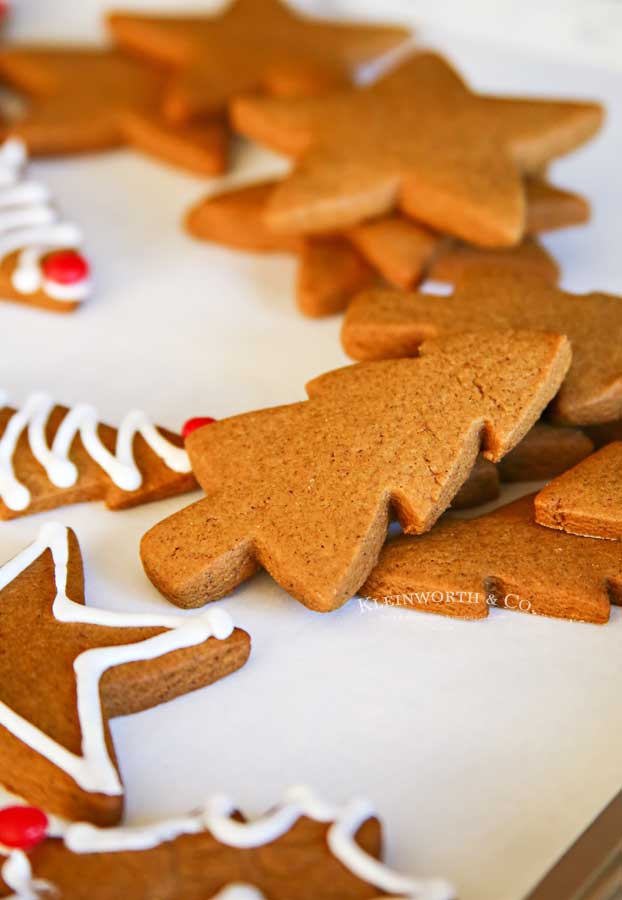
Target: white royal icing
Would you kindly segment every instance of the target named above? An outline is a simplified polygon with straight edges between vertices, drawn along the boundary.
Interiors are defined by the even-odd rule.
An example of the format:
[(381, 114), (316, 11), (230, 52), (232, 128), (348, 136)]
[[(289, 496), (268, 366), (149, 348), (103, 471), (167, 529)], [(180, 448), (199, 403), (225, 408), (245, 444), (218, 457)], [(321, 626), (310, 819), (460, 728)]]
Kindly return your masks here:
[(74, 302), (84, 299), (90, 292), (92, 285), (88, 277), (71, 284), (60, 284), (44, 277), (41, 265), (42, 257), (54, 250), (76, 248), (82, 244), (83, 239), (81, 231), (76, 225), (59, 219), (58, 213), (51, 204), (49, 192), (44, 185), (24, 178), (23, 172), (27, 162), (27, 151), (22, 141), (12, 138), (5, 141), (0, 147), (0, 261), (13, 252), (20, 251), (11, 278), (14, 289), (27, 296), (41, 289), (53, 299), (62, 302)]
[[(139, 827), (100, 828), (86, 823), (67, 824), (63, 837), (67, 849), (75, 853), (103, 853), (147, 850), (179, 836), (209, 831), (220, 843), (242, 849), (269, 844), (288, 832), (302, 816), (330, 825), (326, 836), (330, 851), (352, 874), (386, 894), (414, 900), (453, 900), (455, 893), (451, 885), (440, 879), (415, 879), (401, 875), (366, 853), (355, 841), (355, 836), (362, 824), (375, 814), (367, 802), (356, 801), (342, 807), (327, 804), (305, 786), (296, 786), (287, 791), (283, 802), (272, 811), (253, 821), (241, 822), (231, 818), (237, 807), (226, 797), (216, 794), (196, 813)], [(214, 900), (261, 900), (262, 894), (248, 885), (232, 884), (218, 894)]]
[(47, 550), (51, 551), (54, 563), (56, 595), (52, 607), (53, 617), (62, 622), (83, 623), (108, 627), (151, 627), (168, 629), (160, 635), (131, 644), (90, 649), (80, 654), (74, 661), (77, 695), (77, 710), (82, 738), (82, 755), (72, 753), (41, 730), (0, 701), (0, 724), (27, 745), (65, 772), (85, 791), (116, 795), (122, 794), (122, 786), (106, 745), (104, 724), (99, 693), (100, 678), (109, 668), (135, 661), (153, 659), (183, 648), (197, 645), (212, 637), (223, 640), (230, 636), (234, 628), (230, 616), (220, 608), (192, 616), (121, 613), (89, 607), (71, 600), (67, 595), (68, 529), (57, 523), (49, 523), (42, 528), (36, 541), (0, 568), (0, 591), (31, 565)]
[[(11, 416), (0, 439), (0, 498), (10, 510), (19, 511), (26, 509), (31, 501), (30, 492), (17, 477), (13, 465), (13, 459), (20, 435), (27, 429), (31, 452), (44, 469), (53, 485), (64, 488), (74, 485), (78, 479), (78, 470), (69, 457), (72, 441), (79, 434), (85, 449), (120, 489), (130, 491), (138, 489), (142, 483), (142, 476), (134, 458), (133, 445), (135, 435), (139, 433), (168, 468), (177, 473), (187, 473), (192, 470), (186, 450), (176, 446), (166, 439), (149, 420), (144, 412), (135, 410), (128, 413), (119, 426), (114, 455), (105, 447), (98, 434), (98, 419), (95, 407), (85, 404), (76, 405), (67, 412), (50, 447), (46, 438), (46, 423), (56, 404), (47, 394), (38, 392), (30, 395), (23, 406)], [(0, 409), (8, 405), (8, 397), (0, 390)]]
[(21, 851), (13, 851), (2, 867), (1, 872), (4, 882), (14, 893), (8, 896), (7, 900), (39, 900), (43, 895), (56, 893), (51, 884), (45, 880), (33, 879), (30, 863), (25, 853)]

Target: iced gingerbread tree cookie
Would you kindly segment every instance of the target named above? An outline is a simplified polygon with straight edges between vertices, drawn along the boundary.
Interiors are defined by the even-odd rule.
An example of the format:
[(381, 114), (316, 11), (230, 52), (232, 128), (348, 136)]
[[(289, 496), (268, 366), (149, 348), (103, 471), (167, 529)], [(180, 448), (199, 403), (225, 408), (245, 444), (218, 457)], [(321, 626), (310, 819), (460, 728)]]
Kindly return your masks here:
[(75, 310), (88, 296), (91, 290), (90, 264), (80, 249), (83, 240), (81, 230), (74, 224), (65, 220), (56, 209), (45, 185), (29, 179), (26, 173), (27, 153), (24, 143), (12, 137), (0, 145), (0, 300), (8, 300), (53, 311), (68, 312)]
[(195, 488), (196, 484), (181, 436), (153, 425), (143, 411), (135, 410), (128, 413), (117, 430), (99, 423), (96, 408), (87, 404), (79, 404), (69, 408), (57, 404), (45, 393), (31, 394), (20, 409), (11, 408), (7, 395), (0, 390), (0, 519), (9, 519), (73, 503), (103, 499), (110, 509), (122, 509), (189, 491)]
[(5, 806), (0, 795), (0, 844), (5, 838), (4, 863), (0, 854), (0, 898), (13, 889), (19, 900), (45, 900), (45, 885), (62, 900), (111, 900), (122, 897), (167, 900), (310, 900), (368, 900), (392, 896), (406, 900), (453, 900), (455, 893), (448, 883), (439, 879), (415, 879), (401, 874), (380, 862), (382, 828), (368, 802), (354, 801), (340, 808), (327, 803), (305, 786), (289, 789), (282, 802), (257, 819), (247, 820), (226, 797), (216, 794), (192, 814), (144, 826), (103, 829), (82, 823), (71, 824), (48, 816), (39, 808), (27, 807), (7, 796)]

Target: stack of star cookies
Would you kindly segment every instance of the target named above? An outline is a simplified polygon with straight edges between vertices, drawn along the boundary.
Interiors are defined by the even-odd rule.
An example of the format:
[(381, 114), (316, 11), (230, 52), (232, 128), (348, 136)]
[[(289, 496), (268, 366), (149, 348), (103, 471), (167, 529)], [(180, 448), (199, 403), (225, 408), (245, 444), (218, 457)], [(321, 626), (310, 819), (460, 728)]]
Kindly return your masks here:
[(316, 95), (350, 83), (356, 67), (404, 43), (409, 31), (399, 27), (338, 24), (300, 16), (278, 0), (235, 0), (225, 11), (187, 16), (153, 16), (109, 12), (107, 20), (113, 43), (105, 47), (66, 45), (4, 47), (0, 53), (0, 79), (29, 101), (28, 113), (9, 123), (10, 132), (25, 139), (33, 155), (81, 152), (129, 144), (196, 173), (211, 175), (226, 171), (230, 130), (227, 123), (228, 106), (235, 97), (257, 91), (280, 97)]
[(294, 252), (300, 257), (296, 298), (301, 312), (315, 317), (344, 310), (358, 291), (381, 284), (407, 289), (428, 279), (453, 284), (475, 264), (490, 263), (512, 272), (532, 272), (554, 285), (559, 275), (556, 263), (536, 239), (539, 233), (587, 221), (590, 207), (584, 197), (552, 185), (544, 175), (547, 163), (581, 145), (598, 131), (603, 115), (596, 103), (498, 97), (475, 94), (446, 60), (438, 54), (415, 51), (372, 84), (345, 88), (320, 97), (280, 98), (252, 95), (235, 98), (230, 105), (231, 122), (238, 132), (293, 158), (293, 169), (288, 178), (209, 196), (190, 211), (185, 222), (192, 235), (243, 249)]
[[(358, 291), (383, 284), (408, 289), (429, 278), (453, 283), (473, 262), (490, 261), (513, 270), (533, 271), (554, 284), (559, 276), (557, 264), (536, 239), (541, 232), (587, 221), (590, 207), (582, 195), (551, 185), (545, 174), (547, 163), (587, 141), (600, 127), (603, 111), (594, 103), (486, 96), (473, 93), (450, 63), (435, 53), (417, 51), (408, 29), (392, 26), (335, 23), (301, 16), (277, 0), (238, 0), (219, 13), (186, 15), (110, 12), (106, 19), (113, 44), (103, 49), (68, 47), (11, 47), (0, 52), (0, 79), (30, 104), (27, 114), (9, 123), (6, 131), (24, 140), (33, 155), (101, 150), (124, 143), (203, 176), (227, 171), (231, 130), (293, 157), (293, 173), (283, 181), (256, 184), (208, 197), (188, 212), (185, 226), (196, 237), (247, 250), (292, 252), (298, 256), (297, 303), (304, 315), (320, 316), (344, 310)], [(359, 85), (362, 65), (385, 58), (384, 73), (371, 83)]]

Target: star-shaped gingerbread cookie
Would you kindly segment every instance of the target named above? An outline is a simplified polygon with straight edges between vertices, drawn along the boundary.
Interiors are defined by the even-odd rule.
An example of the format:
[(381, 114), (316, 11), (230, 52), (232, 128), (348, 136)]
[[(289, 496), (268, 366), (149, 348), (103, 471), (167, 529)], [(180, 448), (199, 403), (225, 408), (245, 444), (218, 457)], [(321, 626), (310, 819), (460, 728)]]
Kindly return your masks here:
[(273, 229), (291, 233), (309, 233), (342, 229), (397, 208), (439, 232), (451, 234), (478, 245), (503, 246), (516, 244), (525, 233), (526, 207), (522, 175), (535, 172), (548, 161), (579, 146), (599, 131), (603, 111), (597, 103), (497, 97), (474, 94), (442, 57), (429, 52), (418, 53), (373, 85), (341, 91), (321, 99), (240, 98), (232, 104), (232, 120), (237, 130), (299, 159), (293, 172), (276, 191), (268, 206), (267, 221)]
[(185, 442), (195, 475), (208, 496), (153, 527), (143, 538), (141, 553), (145, 570), (155, 585), (174, 603), (191, 608), (224, 596), (262, 566), (293, 596), (312, 609), (325, 612), (337, 608), (354, 594), (373, 566), (386, 535), (390, 513), (395, 513), (408, 533), (426, 532), (451, 502), (471, 470), (480, 449), (495, 462), (519, 442), (558, 389), (570, 363), (569, 343), (560, 336), (513, 332), (490, 332), (486, 337), (461, 335), (426, 344), (419, 358), (351, 366), (322, 375), (307, 386), (309, 401), (232, 417), (191, 432)]
[[(493, 261), (510, 266), (535, 268), (556, 283), (559, 273), (555, 261), (542, 245), (529, 236), (515, 247), (495, 249), (474, 248), (438, 234), (399, 214), (385, 216), (330, 236), (302, 237), (282, 234), (269, 228), (265, 221), (265, 209), (279, 182), (269, 181), (210, 195), (194, 206), (185, 217), (185, 227), (194, 237), (238, 249), (260, 252), (292, 252), (298, 255), (296, 294), (298, 308), (303, 314), (314, 317), (328, 315), (343, 311), (355, 295), (365, 288), (379, 285), (381, 277), (398, 288), (412, 287), (426, 277), (454, 282), (467, 265), (474, 261)], [(589, 218), (589, 206), (583, 197), (553, 186), (539, 179), (530, 178), (526, 180), (527, 210), (527, 231), (529, 235), (584, 222)]]
[(175, 73), (163, 99), (163, 110), (169, 121), (180, 123), (208, 114), (223, 113), (232, 97), (261, 90), (270, 94), (292, 96), (318, 93), (330, 87), (348, 82), (356, 65), (367, 62), (405, 42), (411, 33), (405, 28), (331, 22), (300, 16), (279, 0), (234, 0), (222, 14), (170, 15), (148, 15), (119, 11), (110, 13), (108, 20), (114, 40), (125, 50), (171, 67)]
[(213, 682), (242, 666), (249, 654), (249, 635), (234, 628), (228, 614), (182, 618), (170, 615), (117, 613), (84, 605), (84, 585), (80, 550), (74, 534), (62, 526), (50, 523), (41, 530), (38, 540), (0, 568), (0, 785), (9, 792), (68, 820), (83, 819), (107, 826), (118, 821), (122, 812), (123, 792), (108, 724), (111, 717), (136, 713)]
[(534, 272), (505, 270), (498, 266), (473, 264), (466, 269), (449, 296), (437, 296), (423, 292), (365, 291), (350, 304), (343, 324), (342, 341), (347, 354), (354, 359), (365, 360), (409, 356), (423, 340), (442, 334), (485, 331), (490, 328), (520, 328), (565, 334), (572, 341), (573, 363), (553, 406), (553, 413), (557, 420), (568, 424), (590, 425), (622, 418), (622, 301), (619, 297), (598, 293), (575, 295), (559, 289)]
[(487, 616), (490, 605), (527, 613), (597, 623), (608, 622), (611, 604), (622, 602), (622, 561), (618, 544), (554, 532), (537, 524), (534, 517), (534, 499), (533, 495), (469, 521), (446, 518), (428, 534), (417, 538), (402, 537), (388, 543), (382, 551), (378, 565), (360, 591), (361, 597), (413, 610), (433, 612), (448, 616), (473, 619)]
[(0, 49), (0, 78), (27, 100), (28, 106), (24, 116), (4, 126), (2, 133), (22, 138), (33, 156), (102, 150), (128, 144), (167, 161), (202, 174), (215, 175), (226, 168), (228, 136), (224, 124), (216, 120), (174, 128), (163, 120), (160, 109), (167, 78), (162, 70), (127, 57), (118, 51), (68, 47), (21, 46)]

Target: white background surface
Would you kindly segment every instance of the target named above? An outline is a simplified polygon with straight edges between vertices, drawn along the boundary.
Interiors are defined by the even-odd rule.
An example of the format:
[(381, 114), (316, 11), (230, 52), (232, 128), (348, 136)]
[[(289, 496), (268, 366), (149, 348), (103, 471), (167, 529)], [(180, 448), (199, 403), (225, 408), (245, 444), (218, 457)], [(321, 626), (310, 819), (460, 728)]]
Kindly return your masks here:
[[(462, 623), (404, 611), (361, 614), (356, 601), (326, 617), (304, 610), (263, 574), (221, 603), (253, 637), (254, 651), (247, 667), (224, 682), (153, 711), (116, 722), (113, 727), (132, 822), (185, 811), (212, 791), (227, 791), (250, 813), (273, 805), (288, 784), (305, 781), (337, 802), (362, 793), (374, 800), (385, 822), (389, 861), (412, 873), (446, 875), (457, 884), (462, 900), (519, 900), (622, 785), (621, 616), (618, 608), (605, 628), (551, 621), (497, 611), (485, 622)], [(143, 406), (160, 423), (177, 428), (190, 415), (224, 416), (253, 408), (302, 399), (306, 379), (345, 362), (338, 340), (339, 320), (307, 321), (293, 308), (294, 261), (285, 257), (259, 258), (193, 242), (182, 233), (178, 221), (185, 208), (213, 186), (126, 152), (33, 164), (33, 174), (49, 182), (65, 210), (84, 225), (97, 276), (97, 293), (80, 314), (64, 318), (9, 305), (0, 305), (0, 383), (20, 402), (30, 390), (44, 388), (63, 401), (93, 400), (112, 424), (131, 406)], [(546, 239), (563, 266), (566, 287), (622, 291), (622, 263), (617, 226), (622, 192), (618, 170), (622, 74), (433, 29), (423, 35), (446, 50), (480, 89), (605, 98), (611, 115), (603, 137), (553, 170), (559, 183), (584, 191), (596, 204), (593, 224)], [(188, 501), (179, 498), (125, 513), (109, 513), (97, 504), (59, 510), (55, 517), (78, 530), (86, 562), (88, 601), (117, 609), (163, 608), (164, 602), (143, 575), (137, 555), (139, 538), (148, 527)], [(35, 0), (16, 11), (19, 35), (94, 36), (98, 2), (63, 5)], [(7, 558), (32, 539), (45, 516), (0, 525), (0, 558)], [(241, 146), (235, 178), (250, 178), (280, 165), (272, 156)]]

